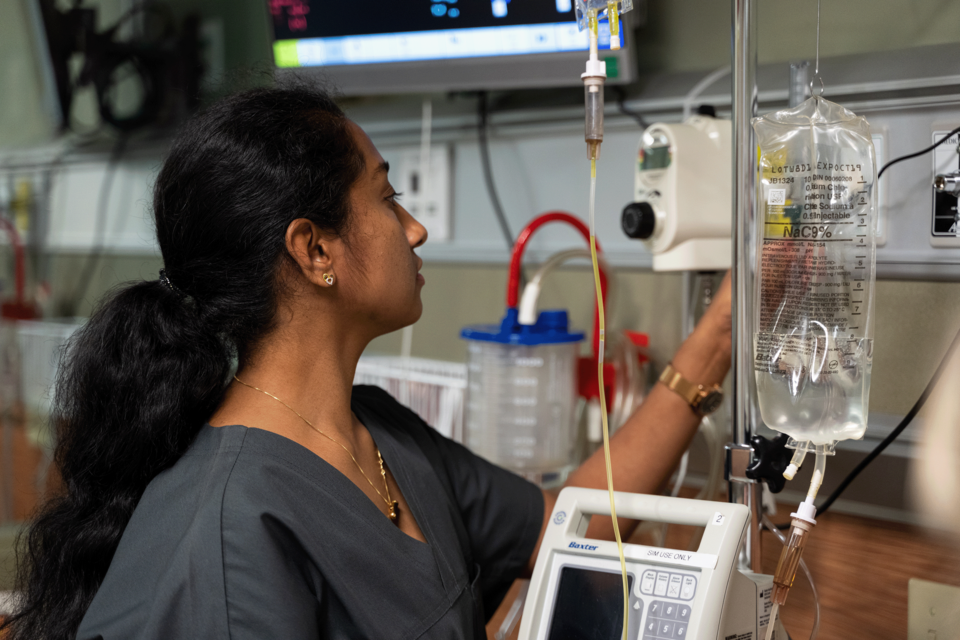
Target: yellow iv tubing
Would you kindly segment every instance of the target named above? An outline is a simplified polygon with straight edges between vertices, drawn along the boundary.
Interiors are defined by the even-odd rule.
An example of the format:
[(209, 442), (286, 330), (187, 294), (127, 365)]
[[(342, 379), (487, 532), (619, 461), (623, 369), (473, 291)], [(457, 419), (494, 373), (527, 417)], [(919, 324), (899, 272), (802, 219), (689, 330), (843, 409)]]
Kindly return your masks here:
[[(595, 214), (596, 204), (596, 163), (603, 137), (603, 86), (606, 75), (605, 64), (598, 58), (598, 39), (599, 25), (597, 9), (588, 9), (587, 22), (589, 32), (590, 54), (583, 77), (585, 88), (585, 135), (591, 167), (589, 201), (589, 221), (590, 247), (598, 310), (598, 348), (597, 352), (599, 397), (605, 467), (613, 528), (617, 544), (623, 582), (623, 617), (622, 640), (627, 640), (629, 615), (629, 584), (622, 541), (616, 512), (604, 378), (605, 332), (605, 314), (597, 254)], [(607, 8), (611, 23), (611, 35), (615, 34), (618, 21), (617, 0), (609, 0)]]
[(600, 410), (602, 425), (604, 457), (613, 528), (618, 548), (623, 582), (623, 620), (622, 639), (627, 640), (629, 608), (629, 587), (622, 540), (620, 534), (614, 496), (612, 467), (610, 450), (608, 421), (604, 382), (605, 321), (599, 268), (596, 247), (595, 221), (596, 179), (596, 159), (591, 159), (590, 201), (589, 206), (590, 247), (599, 315), (598, 377)]

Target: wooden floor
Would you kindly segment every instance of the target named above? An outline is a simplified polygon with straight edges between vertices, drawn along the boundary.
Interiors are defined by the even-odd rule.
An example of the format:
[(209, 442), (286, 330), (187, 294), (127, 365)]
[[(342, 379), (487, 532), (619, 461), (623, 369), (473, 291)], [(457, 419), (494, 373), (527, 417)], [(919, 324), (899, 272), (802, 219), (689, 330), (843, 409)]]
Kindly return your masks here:
[[(950, 539), (913, 526), (828, 512), (821, 516), (803, 555), (812, 573), (820, 596), (821, 620), (818, 640), (907, 640), (907, 587), (909, 579), (915, 577), (960, 587), (960, 538)], [(793, 640), (809, 638), (814, 613), (812, 592), (805, 578), (798, 574), (787, 603), (781, 610), (781, 619)], [(764, 573), (774, 573), (782, 546), (772, 533), (764, 532), (762, 542)], [(666, 547), (686, 548), (693, 528), (675, 526), (668, 531)], [(517, 590), (516, 584), (487, 626), (488, 639), (493, 639)], [(773, 521), (786, 523), (795, 505), (782, 506)], [(648, 544), (653, 540), (642, 535), (632, 537), (631, 542)], [(938, 640), (959, 640), (960, 633), (957, 629), (957, 636)], [(517, 638), (518, 628), (508, 637)]]
[(49, 468), (40, 449), (29, 435), (22, 421), (12, 421), (0, 422), (0, 525), (23, 522), (33, 514), (38, 504), (41, 492), (53, 488), (48, 485), (46, 474)]

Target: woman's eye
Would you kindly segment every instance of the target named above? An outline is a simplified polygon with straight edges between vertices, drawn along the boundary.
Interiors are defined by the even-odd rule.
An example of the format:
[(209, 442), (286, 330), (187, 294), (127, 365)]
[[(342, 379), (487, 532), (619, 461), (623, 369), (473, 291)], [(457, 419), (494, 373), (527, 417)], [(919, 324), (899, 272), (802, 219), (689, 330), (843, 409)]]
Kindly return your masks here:
[(398, 204), (399, 200), (402, 196), (403, 194), (398, 192), (394, 192), (386, 199), (393, 204)]

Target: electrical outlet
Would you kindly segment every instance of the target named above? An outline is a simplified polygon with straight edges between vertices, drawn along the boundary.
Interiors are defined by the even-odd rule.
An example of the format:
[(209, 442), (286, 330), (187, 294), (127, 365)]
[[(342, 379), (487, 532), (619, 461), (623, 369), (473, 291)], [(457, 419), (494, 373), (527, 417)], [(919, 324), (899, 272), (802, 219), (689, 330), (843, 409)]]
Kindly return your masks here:
[[(958, 211), (958, 197), (951, 194), (934, 192), (931, 188), (932, 196), (932, 208), (931, 245), (940, 247), (944, 246), (951, 247), (960, 246), (960, 211)], [(954, 134), (950, 140), (942, 144), (933, 151), (933, 177), (939, 174), (951, 174), (960, 170), (960, 134)], [(944, 131), (935, 131), (933, 135), (933, 142), (940, 142), (950, 130)]]
[(403, 194), (400, 201), (404, 208), (426, 228), (431, 242), (452, 240), (451, 210), (452, 206), (451, 189), (452, 163), (452, 150), (446, 145), (431, 145), (427, 168), (421, 161), (421, 147), (410, 147), (402, 149), (399, 170), (399, 179), (394, 188)]
[(960, 640), (960, 588), (915, 578), (908, 580), (908, 640)]

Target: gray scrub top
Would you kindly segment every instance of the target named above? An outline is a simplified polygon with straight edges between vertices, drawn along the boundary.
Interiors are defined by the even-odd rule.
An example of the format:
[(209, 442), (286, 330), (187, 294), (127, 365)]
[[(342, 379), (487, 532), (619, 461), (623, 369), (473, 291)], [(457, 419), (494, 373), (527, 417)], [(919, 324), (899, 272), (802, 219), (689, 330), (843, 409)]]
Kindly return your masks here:
[(354, 387), (352, 407), (380, 449), (428, 543), (412, 539), (391, 523), (356, 485), (311, 451), (273, 432), (241, 426), (204, 427), (183, 457), (149, 484), (126, 529), (103, 582), (80, 626), (78, 640), (202, 638), (242, 639), (267, 638), (299, 639), (484, 638), (484, 624), (528, 561), (539, 536), (543, 515), (542, 494), (534, 485), (479, 458), (460, 445), (443, 437), (378, 387)]

